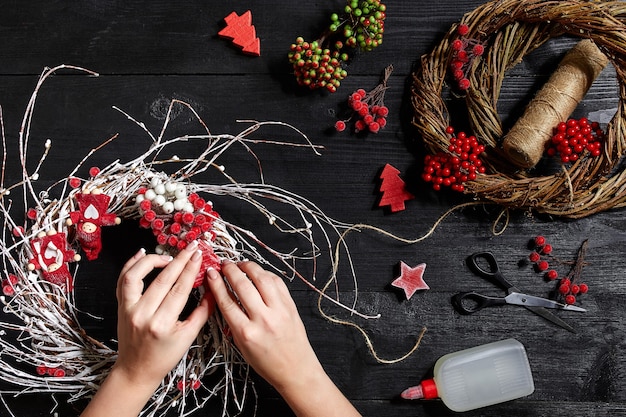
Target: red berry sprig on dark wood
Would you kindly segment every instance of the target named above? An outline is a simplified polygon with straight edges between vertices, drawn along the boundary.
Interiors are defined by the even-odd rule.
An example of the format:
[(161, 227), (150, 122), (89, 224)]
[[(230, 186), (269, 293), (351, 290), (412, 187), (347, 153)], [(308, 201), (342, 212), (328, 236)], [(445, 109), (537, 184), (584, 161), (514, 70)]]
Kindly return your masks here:
[(556, 260), (551, 256), (553, 249), (547, 242), (544, 236), (537, 236), (531, 241), (530, 246), (533, 251), (529, 254), (529, 259), (533, 264), (536, 271), (543, 273), (546, 280), (557, 283), (556, 294), (565, 304), (574, 304), (577, 300), (577, 296), (587, 293), (589, 288), (586, 283), (579, 283), (582, 273), (582, 269), (585, 264), (584, 257), (587, 245), (587, 239), (583, 242), (571, 269), (567, 275), (559, 279), (559, 273), (554, 269), (550, 269), (550, 261)]
[(476, 179), (477, 173), (485, 173), (486, 170), (479, 156), (485, 151), (485, 146), (479, 143), (475, 136), (469, 136), (462, 131), (455, 135), (454, 128), (448, 126), (446, 131), (450, 138), (449, 152), (440, 152), (434, 155), (426, 155), (424, 161), (424, 170), (422, 175), (422, 179), (433, 184), (433, 189), (439, 191), (442, 186), (449, 187), (455, 191), (464, 192), (464, 182)]
[(484, 54), (484, 45), (480, 42), (474, 39), (465, 37), (469, 32), (469, 27), (464, 24), (460, 24), (457, 29), (458, 38), (451, 43), (452, 53), (452, 57), (450, 63), (450, 72), (458, 90), (465, 91), (470, 87), (469, 74), (473, 65), (473, 61)]
[(331, 92), (335, 92), (347, 75), (347, 71), (342, 67), (350, 58), (345, 48), (358, 49), (368, 52), (382, 44), (384, 29), (384, 22), (386, 18), (386, 6), (378, 0), (348, 0), (342, 14), (335, 13), (331, 14), (331, 23), (323, 35), (314, 41), (308, 42), (299, 36), (291, 46), (288, 57), (299, 85), (306, 86), (312, 89), (324, 88)]
[(586, 150), (592, 157), (596, 157), (600, 156), (602, 143), (605, 139), (605, 135), (598, 122), (591, 122), (586, 118), (570, 119), (565, 122), (559, 123), (554, 129), (554, 133), (551, 139), (548, 143), (546, 152), (548, 156), (560, 156), (561, 162), (565, 163), (574, 162), (579, 159)]
[(338, 120), (335, 124), (335, 129), (340, 132), (345, 130), (348, 122), (354, 119), (354, 128), (355, 134), (364, 131), (373, 133), (377, 133), (386, 126), (389, 112), (388, 108), (384, 105), (384, 98), (387, 88), (387, 82), (393, 70), (393, 66), (389, 65), (385, 70), (384, 75), (382, 80), (375, 88), (368, 92), (363, 89), (358, 89), (348, 96), (348, 103), (351, 113), (350, 118), (343, 120)]
[(585, 240), (579, 249), (574, 263), (567, 276), (560, 280), (558, 290), (559, 294), (563, 297), (565, 304), (574, 304), (576, 301), (578, 296), (588, 292), (588, 285), (585, 283), (579, 283), (582, 273), (582, 268), (586, 265), (585, 258), (588, 240)]

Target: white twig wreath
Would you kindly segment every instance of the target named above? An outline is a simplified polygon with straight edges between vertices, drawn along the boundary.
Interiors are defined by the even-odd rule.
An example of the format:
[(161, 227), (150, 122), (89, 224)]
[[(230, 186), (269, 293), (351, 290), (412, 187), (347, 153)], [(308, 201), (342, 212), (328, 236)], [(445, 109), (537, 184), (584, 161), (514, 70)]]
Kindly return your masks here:
[[(48, 141), (42, 156), (33, 171), (26, 170), (30, 128), (37, 95), (45, 80), (59, 70), (74, 70), (97, 76), (93, 71), (61, 64), (42, 73), (26, 109), (19, 134), (19, 156), (23, 173), (22, 181), (9, 186), (4, 185), (4, 163), (0, 195), (0, 214), (3, 224), (0, 244), (3, 260), (2, 286), (5, 317), (15, 316), (0, 323), (0, 378), (17, 387), (12, 393), (68, 393), (71, 402), (91, 396), (107, 375), (117, 356), (114, 349), (88, 335), (79, 323), (74, 295), (74, 282), (79, 283), (78, 267), (81, 256), (96, 259), (101, 247), (101, 228), (129, 219), (138, 219), (140, 226), (153, 230), (157, 243), (156, 250), (173, 254), (192, 240), (198, 240), (203, 251), (203, 266), (219, 266), (221, 259), (253, 259), (290, 278), (298, 277), (328, 300), (362, 317), (370, 318), (319, 290), (299, 272), (297, 265), (302, 261), (315, 263), (321, 251), (313, 232), (320, 235), (333, 267), (332, 281), (337, 265), (331, 249), (335, 238), (342, 246), (341, 231), (351, 227), (327, 217), (318, 207), (304, 198), (264, 182), (261, 170), (258, 184), (241, 184), (227, 174), (218, 162), (219, 157), (234, 144), (240, 144), (254, 157), (250, 146), (258, 142), (310, 148), (317, 154), (317, 148), (297, 129), (280, 122), (250, 122), (250, 126), (237, 135), (213, 135), (192, 107), (181, 101), (172, 101), (160, 132), (155, 136), (144, 125), (121, 110), (117, 109), (144, 130), (152, 141), (146, 152), (126, 162), (115, 161), (101, 169), (91, 169), (89, 178), (78, 178), (77, 173), (100, 148), (115, 138), (92, 150), (68, 175), (42, 191), (37, 191), (36, 182), (51, 145)], [(247, 366), (230, 339), (220, 314), (214, 314), (188, 353), (163, 381), (143, 411), (144, 416), (164, 415), (174, 407), (181, 417), (199, 408), (210, 399), (222, 396), (224, 416), (240, 412), (250, 389)], [(253, 233), (221, 218), (208, 199), (210, 195), (231, 196), (257, 209), (278, 232), (301, 236), (309, 244), (305, 251), (283, 252), (264, 243)], [(207, 133), (165, 138), (175, 106), (186, 107)], [(284, 143), (249, 138), (256, 131), (267, 124), (287, 126), (303, 139), (304, 143)], [(175, 144), (194, 140), (206, 146), (195, 159), (163, 157)], [(213, 168), (223, 173), (224, 185), (193, 183), (197, 175)], [(289, 220), (274, 213), (263, 203), (266, 199), (291, 207), (297, 218)], [(20, 190), (26, 213), (11, 214), (12, 197)], [(178, 168), (167, 174), (163, 171), (165, 165)], [(213, 385), (207, 386), (203, 378), (209, 375)], [(197, 296), (204, 290), (198, 281)]]

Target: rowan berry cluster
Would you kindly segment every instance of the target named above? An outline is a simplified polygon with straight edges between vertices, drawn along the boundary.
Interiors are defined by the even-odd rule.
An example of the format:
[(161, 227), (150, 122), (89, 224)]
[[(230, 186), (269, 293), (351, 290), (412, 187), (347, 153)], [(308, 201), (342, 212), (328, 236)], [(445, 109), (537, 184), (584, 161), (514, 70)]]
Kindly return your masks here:
[(448, 152), (440, 152), (435, 155), (426, 155), (424, 162), (424, 170), (421, 178), (426, 182), (432, 182), (434, 190), (439, 191), (442, 186), (449, 187), (454, 191), (463, 192), (465, 188), (463, 183), (476, 179), (477, 173), (485, 173), (485, 168), (479, 157), (485, 150), (485, 146), (479, 143), (475, 136), (467, 136), (463, 131), (455, 135), (453, 128), (450, 126), (445, 130), (450, 137), (450, 144), (448, 147)]
[(382, 81), (375, 88), (368, 92), (363, 89), (358, 89), (348, 96), (348, 103), (351, 114), (349, 118), (344, 120), (338, 120), (335, 124), (335, 129), (340, 132), (345, 130), (349, 121), (356, 119), (354, 123), (354, 129), (355, 133), (366, 131), (373, 133), (377, 133), (386, 126), (389, 109), (384, 103), (384, 98), (387, 87), (387, 82), (390, 75), (394, 68), (390, 65), (385, 69), (385, 73)]
[(288, 57), (299, 85), (307, 86), (311, 89), (325, 88), (331, 92), (335, 92), (347, 75), (347, 71), (341, 66), (348, 61), (349, 55), (345, 52), (346, 48), (358, 48), (364, 51), (370, 51), (381, 44), (384, 31), (384, 21), (386, 17), (386, 6), (378, 0), (348, 0), (342, 14), (332, 13), (330, 26), (319, 39), (309, 42), (299, 36), (291, 46)]
[(470, 87), (469, 74), (473, 64), (474, 59), (483, 55), (484, 51), (484, 45), (476, 40), (465, 37), (469, 32), (469, 27), (464, 24), (460, 24), (457, 29), (458, 38), (451, 43), (451, 47), (453, 51), (452, 58), (450, 62), (450, 71), (458, 89), (464, 91)]
[(17, 276), (13, 274), (9, 274), (8, 277), (2, 280), (2, 290), (3, 294), (7, 296), (11, 296), (15, 295), (15, 286), (18, 282), (18, 278)]
[(201, 386), (201, 381), (198, 379), (193, 379), (190, 381), (186, 382), (180, 379), (177, 383), (177, 389), (182, 392), (183, 391), (187, 389), (198, 390)]
[(589, 289), (587, 283), (575, 283), (580, 277), (580, 272), (583, 263), (582, 252), (579, 252), (578, 258), (575, 263), (575, 266), (567, 276), (559, 278), (559, 274), (555, 269), (551, 269), (547, 258), (553, 251), (552, 245), (548, 244), (544, 236), (537, 236), (531, 241), (530, 246), (533, 250), (529, 255), (529, 259), (534, 265), (535, 271), (544, 273), (545, 279), (551, 282), (557, 282), (557, 295), (562, 298), (566, 304), (575, 304), (577, 296), (587, 293)]
[(548, 156), (560, 156), (561, 162), (565, 163), (574, 162), (579, 159), (583, 152), (587, 150), (591, 156), (596, 157), (601, 154), (601, 147), (605, 137), (604, 133), (597, 122), (591, 122), (586, 118), (570, 119), (565, 122), (559, 123), (554, 129), (554, 133), (549, 143), (546, 151)]
[(182, 250), (191, 242), (198, 239), (207, 240), (215, 240), (215, 235), (212, 229), (214, 220), (218, 218), (219, 214), (213, 210), (212, 204), (206, 201), (195, 193), (187, 194), (186, 185), (174, 182), (168, 182), (164, 184), (155, 177), (151, 183), (151, 187), (141, 188), (136, 198), (139, 212), (141, 216), (139, 223), (141, 227), (152, 230), (156, 238), (158, 245), (156, 249), (157, 253), (168, 253)]
[(66, 376), (66, 372), (63, 368), (59, 367), (50, 367), (43, 365), (41, 365), (36, 367), (36, 371), (38, 375), (43, 376), (43, 375), (47, 375), (59, 378), (65, 377)]

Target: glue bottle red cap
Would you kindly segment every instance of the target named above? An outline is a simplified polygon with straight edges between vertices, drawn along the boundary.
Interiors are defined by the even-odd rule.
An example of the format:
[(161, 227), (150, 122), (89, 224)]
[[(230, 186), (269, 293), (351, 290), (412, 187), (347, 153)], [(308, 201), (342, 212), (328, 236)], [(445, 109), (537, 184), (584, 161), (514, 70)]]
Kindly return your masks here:
[(438, 398), (438, 393), (436, 385), (434, 379), (428, 379), (422, 381), (419, 385), (408, 388), (401, 393), (401, 397), (405, 399), (415, 400), (416, 399), (431, 399)]
[(434, 379), (428, 379), (423, 381), (422, 381), (420, 385), (422, 386), (423, 394), (423, 398), (426, 399), (431, 399), (438, 398), (438, 394), (437, 387), (435, 383)]

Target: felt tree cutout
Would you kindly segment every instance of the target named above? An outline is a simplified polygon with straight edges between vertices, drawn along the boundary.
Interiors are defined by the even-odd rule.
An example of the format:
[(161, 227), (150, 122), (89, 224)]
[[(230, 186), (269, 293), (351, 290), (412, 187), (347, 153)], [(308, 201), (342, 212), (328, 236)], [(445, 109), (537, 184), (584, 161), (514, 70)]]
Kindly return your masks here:
[(380, 176), (382, 181), (379, 189), (382, 194), (381, 200), (378, 205), (381, 207), (386, 206), (390, 207), (391, 212), (397, 212), (405, 209), (405, 201), (413, 199), (415, 197), (405, 189), (405, 182), (399, 177), (400, 171), (391, 165), (390, 164), (386, 164)]
[(426, 267), (426, 263), (422, 263), (413, 268), (410, 267), (403, 262), (400, 263), (401, 269), (400, 276), (391, 283), (392, 286), (403, 289), (405, 293), (407, 300), (411, 298), (414, 293), (418, 290), (427, 290), (430, 288), (423, 279), (423, 275)]
[(260, 39), (256, 36), (256, 32), (255, 28), (252, 24), (252, 16), (250, 10), (248, 10), (240, 16), (235, 12), (230, 13), (224, 20), (226, 24), (225, 28), (218, 32), (218, 36), (231, 40), (233, 44), (242, 49), (242, 52), (251, 55), (260, 56)]

